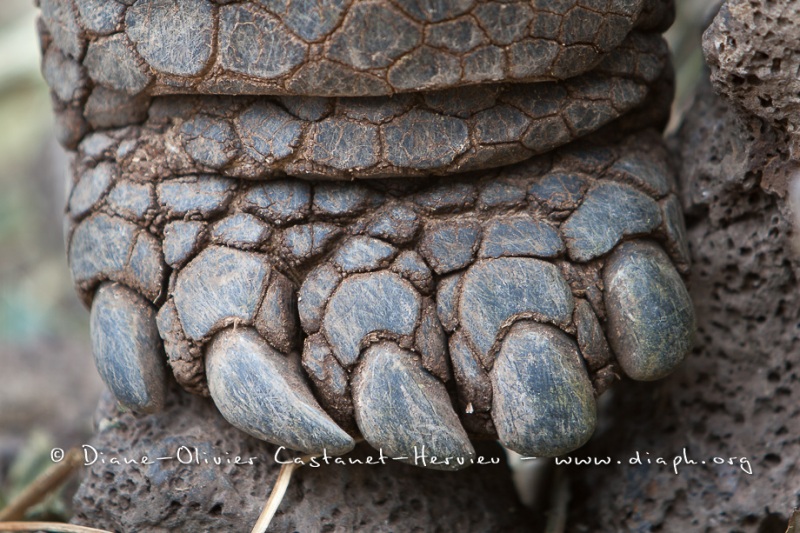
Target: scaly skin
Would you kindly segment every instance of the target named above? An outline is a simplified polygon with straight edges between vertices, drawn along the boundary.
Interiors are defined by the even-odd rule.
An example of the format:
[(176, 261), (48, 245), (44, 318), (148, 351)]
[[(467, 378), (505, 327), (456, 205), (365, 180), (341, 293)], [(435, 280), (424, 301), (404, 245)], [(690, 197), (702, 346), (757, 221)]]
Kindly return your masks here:
[(197, 94), (333, 96), (383, 96), (406, 92), (430, 91), (495, 82), (539, 82), (571, 78), (591, 70), (632, 31), (661, 31), (673, 20), (670, 0), (602, 0), (516, 1), (450, 0), (435, 2), (408, 0), (249, 1), (216, 3), (207, 0), (112, 2), (93, 0), (42, 0), (42, 16), (59, 51), (86, 66), (88, 78), (103, 86), (130, 95)]
[[(580, 446), (591, 436), (596, 421), (595, 400), (622, 371), (635, 380), (661, 379), (691, 348), (695, 317), (680, 274), (689, 269), (685, 230), (665, 150), (656, 131), (668, 116), (671, 74), (664, 42), (655, 32), (671, 18), (671, 4), (662, 0), (526, 2), (320, 1), (312, 4), (151, 0), (116, 2), (42, 0), (43, 72), (51, 85), (63, 143), (75, 152), (65, 226), (73, 281), (91, 312), (92, 343), (98, 371), (121, 403), (147, 413), (163, 406), (168, 368), (186, 390), (211, 397), (228, 422), (259, 438), (307, 453), (345, 454), (360, 435), (390, 456), (412, 456), (423, 445), (434, 456), (466, 459), (435, 467), (460, 469), (474, 453), (469, 438), (496, 438), (522, 455), (559, 455)], [(468, 66), (479, 50), (500, 51), (488, 74), (472, 78)], [(389, 12), (395, 25), (379, 23)]]
[[(178, 173), (212, 171), (235, 177), (261, 179), (283, 174), (307, 178), (349, 179), (441, 175), (512, 164), (570, 142), (633, 113), (652, 115), (651, 123), (667, 113), (662, 102), (652, 102), (660, 93), (672, 90), (667, 46), (659, 35), (634, 33), (590, 73), (562, 81), (530, 84), (495, 83), (460, 89), (369, 98), (235, 97), (195, 97), (149, 98), (122, 96), (101, 86), (95, 87), (77, 113), (69, 105), (57, 112), (66, 137), (81, 136), (90, 131), (142, 123), (137, 152), (130, 155), (136, 164), (127, 163), (126, 170), (139, 173)], [(55, 62), (52, 46), (45, 54), (45, 73), (54, 80), (54, 94), (86, 91), (68, 89), (72, 64), (62, 56)], [(164, 144), (175, 147), (165, 152)]]
[[(688, 258), (681, 215), (666, 157), (656, 133), (651, 131), (616, 143), (573, 146), (499, 170), (424, 181), (370, 180), (358, 184), (287, 179), (259, 182), (207, 174), (147, 179), (122, 172), (114, 160), (122, 142), (106, 137), (104, 148), (79, 162), (69, 208), (69, 256), (75, 282), (88, 303), (97, 289), (120, 292), (102, 309), (136, 308), (147, 328), (121, 320), (93, 327), (93, 339), (144, 338), (129, 350), (141, 362), (135, 371), (151, 376), (162, 366), (159, 333), (176, 379), (190, 391), (211, 395), (229, 421), (259, 437), (310, 453), (347, 451), (333, 422), (396, 455), (408, 454), (413, 442), (441, 455), (463, 455), (471, 450), (463, 426), (472, 436), (495, 436), (515, 451), (530, 455), (556, 455), (582, 445), (594, 427), (594, 397), (608, 387), (620, 369), (635, 379), (657, 379), (668, 373), (690, 347), (694, 325), (690, 299), (675, 268), (686, 270)], [(119, 398), (136, 388), (144, 409), (157, 408), (161, 397), (142, 388), (156, 385), (149, 377), (132, 386), (117, 346), (95, 352)], [(309, 392), (278, 409), (269, 398), (293, 396), (303, 384), (302, 373), (312, 381), (325, 418)], [(280, 424), (293, 409), (314, 409), (319, 417), (288, 428)], [(522, 368), (517, 352), (540, 345), (541, 361)], [(409, 387), (418, 383), (421, 397), (377, 393), (376, 388)], [(562, 411), (550, 413), (534, 400), (539, 395), (558, 396)], [(457, 401), (459, 421), (449, 402), (447, 385)], [(321, 426), (333, 434), (320, 438)]]

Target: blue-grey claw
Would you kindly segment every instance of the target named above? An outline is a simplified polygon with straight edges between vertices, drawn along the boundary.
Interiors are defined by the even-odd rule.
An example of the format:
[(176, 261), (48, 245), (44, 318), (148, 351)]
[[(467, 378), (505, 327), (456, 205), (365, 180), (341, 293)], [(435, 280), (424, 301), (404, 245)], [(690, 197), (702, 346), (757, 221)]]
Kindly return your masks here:
[(552, 326), (529, 321), (521, 321), (513, 325), (504, 340), (490, 374), (493, 388), (492, 417), (500, 440), (504, 445), (518, 453), (529, 456), (554, 456), (564, 454), (581, 446), (592, 436), (596, 423), (596, 408), (593, 388), (582, 362), (576, 343), (562, 331)]
[(308, 454), (318, 455), (326, 451), (328, 455), (341, 455), (351, 450), (356, 442), (325, 413), (313, 396), (297, 362), (273, 349), (253, 328), (245, 327), (234, 328), (230, 327), (216, 334), (208, 346), (206, 354), (206, 370), (211, 397), (226, 420), (236, 427), (260, 439)]
[(160, 410), (164, 403), (166, 383), (165, 357), (162, 343), (156, 324), (156, 311), (147, 300), (129, 288), (117, 283), (105, 283), (97, 290), (92, 304), (90, 320), (92, 350), (97, 368), (103, 380), (120, 403), (135, 411), (152, 413)]
[(681, 278), (666, 253), (655, 243), (647, 241), (633, 241), (622, 244), (614, 251), (604, 269), (605, 299), (608, 318), (607, 331), (608, 340), (624, 372), (633, 379), (646, 381), (660, 379), (672, 372), (692, 347), (695, 330), (695, 318), (691, 298)]
[(424, 368), (419, 357), (407, 350), (402, 349), (392, 342), (385, 341), (369, 346), (362, 355), (362, 362), (357, 370), (353, 383), (353, 395), (357, 424), (364, 437), (373, 447), (381, 449), (387, 456), (417, 465), (437, 469), (450, 470), (459, 469), (470, 465), (475, 452), (453, 408), (445, 386)]

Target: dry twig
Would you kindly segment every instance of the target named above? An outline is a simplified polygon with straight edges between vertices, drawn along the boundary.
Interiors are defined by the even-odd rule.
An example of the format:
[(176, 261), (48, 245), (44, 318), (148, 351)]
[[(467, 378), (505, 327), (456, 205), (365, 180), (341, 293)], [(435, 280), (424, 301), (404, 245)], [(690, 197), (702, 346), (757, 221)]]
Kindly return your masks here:
[(23, 519), (26, 511), (43, 500), (51, 493), (64, 484), (70, 476), (74, 472), (81, 466), (82, 453), (76, 448), (71, 448), (65, 455), (63, 461), (53, 464), (38, 476), (0, 512), (0, 522)]

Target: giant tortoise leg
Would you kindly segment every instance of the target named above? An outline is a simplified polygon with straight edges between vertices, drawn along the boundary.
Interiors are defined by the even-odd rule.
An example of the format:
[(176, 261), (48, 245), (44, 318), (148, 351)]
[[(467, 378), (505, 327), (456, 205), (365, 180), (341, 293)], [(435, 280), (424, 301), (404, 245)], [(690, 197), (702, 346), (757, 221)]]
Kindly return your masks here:
[[(690, 348), (694, 325), (691, 303), (679, 272), (687, 267), (685, 237), (665, 153), (657, 134), (649, 131), (612, 144), (590, 141), (512, 167), (433, 181), (312, 182), (293, 179), (259, 182), (206, 175), (160, 179), (138, 186), (123, 178), (110, 161), (81, 168), (72, 198), (106, 170), (105, 190), (87, 210), (70, 209), (70, 261), (76, 282), (92, 308), (93, 342), (100, 372), (120, 401), (136, 409), (153, 410), (162, 402), (161, 338), (174, 375), (187, 390), (210, 395), (229, 422), (258, 438), (309, 453), (345, 454), (359, 435), (389, 455), (413, 462), (421, 451), (448, 460), (434, 467), (459, 468), (473, 457), (469, 437), (497, 437), (508, 447), (524, 455), (559, 455), (585, 443), (595, 426), (595, 399), (620, 371), (637, 380), (657, 379), (669, 373)], [(134, 195), (136, 186), (148, 187), (149, 195)]]
[(163, 1), (105, 2), (42, 0), (40, 27), (44, 75), (51, 85), (62, 141), (73, 153), (66, 231), (70, 266), (78, 291), (91, 310), (92, 345), (100, 374), (123, 405), (149, 413), (163, 406), (167, 364), (186, 391), (209, 396), (229, 423), (259, 438), (307, 453), (346, 454), (359, 436), (389, 454), (414, 463), (418, 453), (437, 456), (434, 468), (460, 468), (474, 457), (470, 438), (498, 438), (508, 447), (526, 455), (556, 455), (573, 449), (589, 439), (595, 425), (595, 399), (621, 370), (634, 379), (657, 379), (670, 371), (688, 351), (695, 323), (681, 276), (688, 261), (681, 215), (658, 129), (668, 114), (672, 78), (667, 45), (658, 33), (671, 19), (671, 0), (523, 2), (321, 2), (311, 11), (302, 1), (278, 7), (260, 2)]

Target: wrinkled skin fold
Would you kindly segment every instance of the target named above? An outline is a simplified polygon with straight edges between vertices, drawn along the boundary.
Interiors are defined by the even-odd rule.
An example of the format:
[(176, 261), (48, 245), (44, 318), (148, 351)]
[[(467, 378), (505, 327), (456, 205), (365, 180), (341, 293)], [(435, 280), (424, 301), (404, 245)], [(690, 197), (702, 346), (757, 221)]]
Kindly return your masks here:
[(65, 230), (70, 268), (76, 288), (91, 312), (92, 347), (99, 372), (119, 401), (135, 411), (154, 412), (163, 406), (169, 371), (186, 391), (210, 397), (228, 422), (255, 437), (309, 454), (345, 454), (362, 438), (391, 457), (437, 456), (433, 468), (462, 469), (475, 455), (470, 439), (497, 438), (507, 447), (526, 456), (557, 456), (583, 445), (595, 431), (597, 398), (623, 373), (636, 380), (662, 379), (690, 350), (695, 327), (692, 306), (682, 278), (690, 266), (683, 219), (667, 154), (658, 132), (668, 118), (673, 79), (667, 48), (659, 33), (672, 21), (669, 0), (585, 0), (497, 2), (479, 0), (266, 2), (41, 0), (42, 72), (51, 86), (60, 140), (72, 153)]

